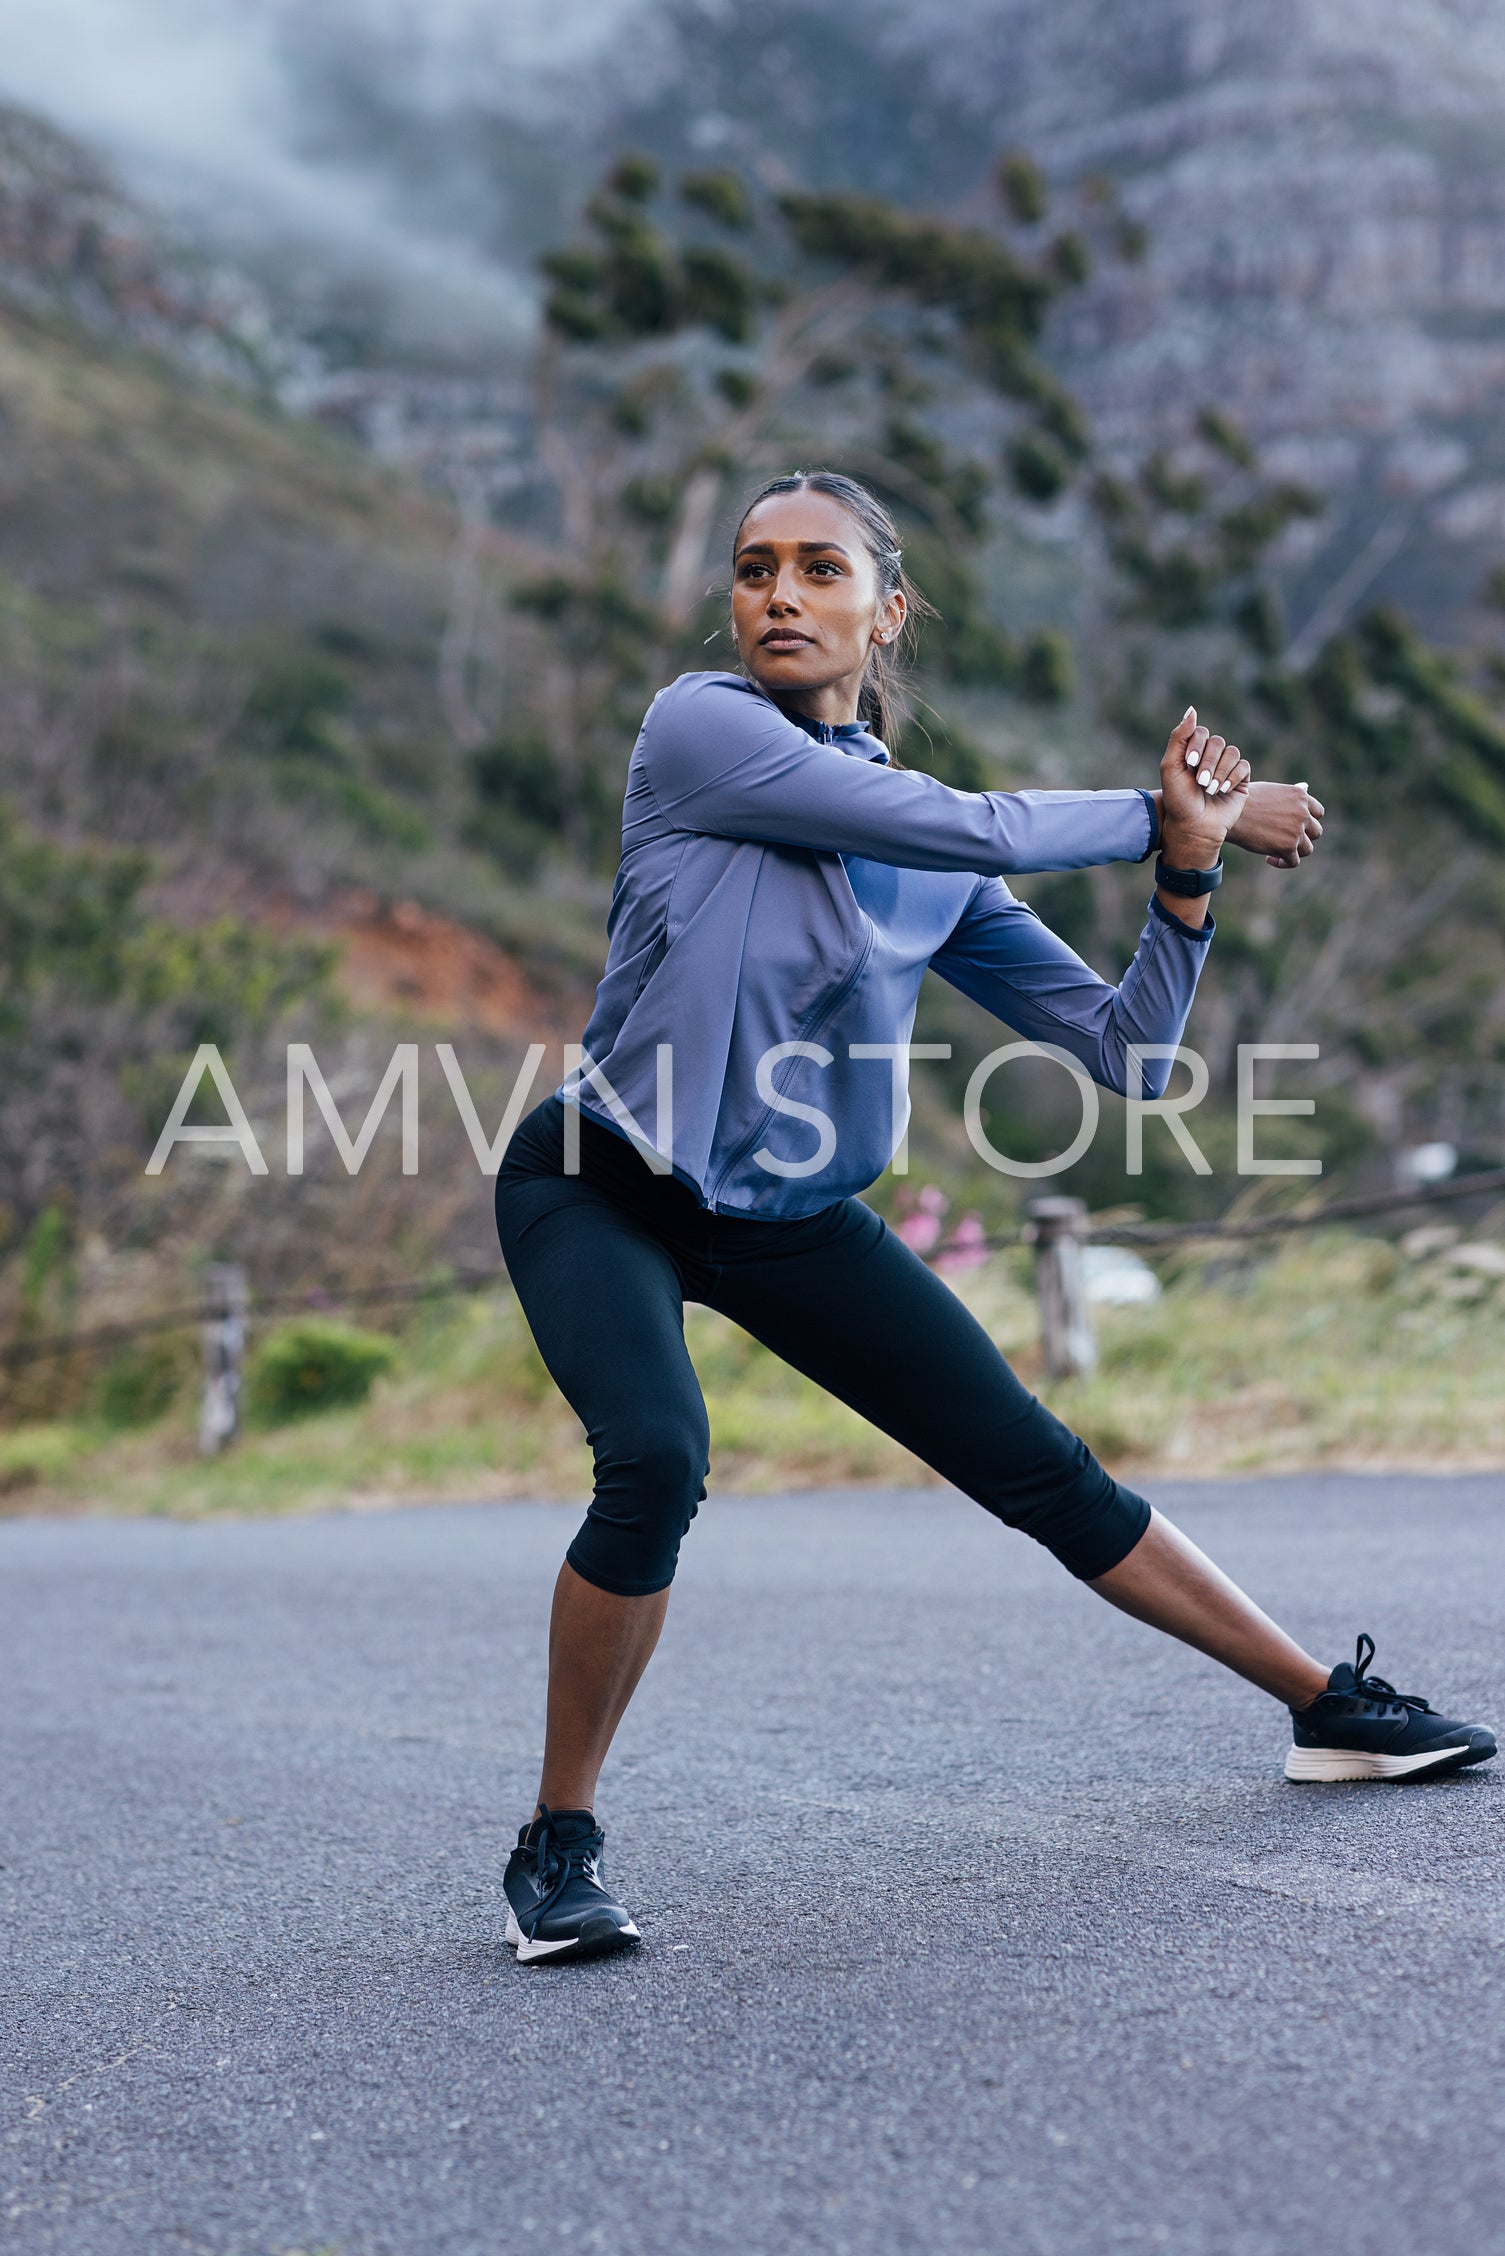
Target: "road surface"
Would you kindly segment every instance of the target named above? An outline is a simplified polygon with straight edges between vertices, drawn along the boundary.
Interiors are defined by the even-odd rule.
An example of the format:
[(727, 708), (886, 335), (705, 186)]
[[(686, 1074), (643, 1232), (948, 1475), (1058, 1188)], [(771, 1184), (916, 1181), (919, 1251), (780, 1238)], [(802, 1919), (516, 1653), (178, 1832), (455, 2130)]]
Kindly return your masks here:
[[(950, 1491), (713, 1500), (692, 1529), (666, 1637), (602, 1783), (608, 1866), (647, 1937), (633, 1959), (519, 1970), (502, 1944), (501, 1864), (537, 1776), (546, 1598), (579, 1507), (519, 1505), (229, 1524), (23, 1520), (0, 1527), (0, 1925), (5, 1949), (0, 2239), (17, 2256), (510, 2256), (531, 2250), (623, 2256), (1291, 2255), (1477, 2256), (1504, 2247), (1505, 1764), (1412, 1788), (1287, 1785), (1285, 1714), (1196, 1656), (1125, 1620)], [(1153, 1495), (1325, 1659), (1372, 1631), (1382, 1672), (1466, 1715), (1505, 1719), (1505, 1481), (1327, 1478), (1156, 1488)]]

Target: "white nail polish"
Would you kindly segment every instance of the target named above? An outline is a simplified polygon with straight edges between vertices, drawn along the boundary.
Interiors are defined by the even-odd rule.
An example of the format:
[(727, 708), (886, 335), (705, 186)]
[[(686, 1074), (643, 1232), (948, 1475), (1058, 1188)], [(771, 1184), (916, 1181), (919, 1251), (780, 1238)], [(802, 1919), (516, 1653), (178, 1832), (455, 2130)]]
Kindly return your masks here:
[(1211, 772), (1204, 769), (1199, 775), (1197, 780), (1200, 786), (1205, 789), (1212, 781)]
[(1195, 719), (1195, 707), (1189, 705), (1182, 717), (1183, 726), (1186, 721)]

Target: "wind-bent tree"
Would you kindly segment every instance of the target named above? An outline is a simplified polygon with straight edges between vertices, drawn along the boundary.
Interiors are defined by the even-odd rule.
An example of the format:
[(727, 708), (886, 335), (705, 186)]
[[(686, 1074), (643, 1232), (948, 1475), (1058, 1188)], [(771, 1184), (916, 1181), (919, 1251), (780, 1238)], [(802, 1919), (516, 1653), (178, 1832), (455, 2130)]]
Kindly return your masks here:
[(1284, 529), (1321, 506), (1304, 488), (1263, 478), (1253, 447), (1227, 419), (1208, 409), (1182, 444), (1153, 456), (1130, 475), (1099, 469), (1088, 482), (1109, 572), (1095, 686), (1099, 708), (1127, 744), (1152, 742), (1166, 714), (1193, 698), (1254, 757), (1258, 772), (1308, 781), (1330, 809), (1319, 883), (1222, 894), (1213, 1008), (1203, 1015), (1203, 1038), (1216, 1083), (1228, 1080), (1239, 1040), (1318, 1041), (1333, 1148), (1368, 1133), (1389, 1143), (1439, 1133), (1488, 1151), (1499, 1147), (1505, 1036), (1505, 723), (1499, 710), (1505, 671), (1495, 655), (1438, 651), (1391, 608), (1371, 608), (1309, 653), (1287, 632), (1274, 563)]
[[(919, 577), (940, 614), (924, 629), (922, 659), (927, 680), (993, 684), (1048, 704), (1070, 687), (1069, 652), (1056, 634), (1015, 641), (988, 617), (978, 559), (999, 510), (1031, 510), (1067, 489), (1091, 452), (1085, 418), (1040, 353), (1052, 304), (1086, 280), (1095, 257), (1139, 255), (1140, 245), (1107, 186), (1088, 185), (1065, 226), (1052, 226), (1043, 181), (1026, 156), (1008, 156), (997, 169), (989, 224), (963, 225), (853, 194), (759, 191), (732, 170), (686, 173), (669, 188), (644, 156), (616, 161), (586, 208), (584, 238), (543, 258), (548, 287), (538, 373), (538, 453), (553, 485), (558, 568), (522, 588), (515, 601), (545, 627), (549, 654), (534, 671), (549, 687), (536, 715), (475, 755), (474, 772), (494, 839), (526, 858), (550, 828), (564, 831), (578, 856), (608, 851), (624, 744), (642, 687), (699, 653), (719, 622), (712, 541), (748, 481), (801, 460), (835, 462), (879, 488), (899, 514)], [(969, 786), (984, 781), (974, 754), (942, 729), (905, 743), (904, 753)]]
[(1271, 555), (1291, 522), (1322, 513), (1322, 499), (1299, 485), (1264, 478), (1254, 449), (1238, 427), (1214, 409), (1204, 409), (1183, 445), (1153, 454), (1129, 476), (1102, 469), (1089, 489), (1114, 581), (1110, 604), (1115, 620), (1108, 705), (1127, 732), (1140, 736), (1186, 683), (1205, 700), (1215, 692), (1220, 715), (1257, 736), (1283, 764), (1320, 759), (1328, 786), (1363, 789), (1359, 820), (1442, 811), (1469, 832), (1505, 846), (1505, 730), (1491, 707), (1503, 685), (1498, 669), (1436, 651), (1393, 610), (1373, 607), (1308, 655), (1288, 634)]
[(687, 626), (702, 592), (710, 531), (727, 476), (782, 466), (799, 443), (835, 446), (916, 514), (969, 544), (981, 535), (983, 502), (1000, 473), (986, 424), (954, 451), (937, 430), (943, 408), (980, 389), (1015, 407), (1009, 460), (1024, 492), (1063, 483), (1087, 444), (1080, 413), (1039, 358), (1038, 347), (1052, 300), (1087, 277), (1090, 253), (1079, 231), (1044, 237), (1045, 192), (1028, 160), (1015, 156), (1001, 168), (998, 228), (964, 227), (854, 195), (790, 192), (760, 198), (731, 170), (684, 175), (671, 206), (650, 161), (629, 155), (615, 166), (587, 208), (590, 240), (548, 255), (545, 451), (560, 484), (568, 546), (597, 568), (621, 549), (624, 525), (636, 521), (653, 571), (658, 611), (671, 631)]

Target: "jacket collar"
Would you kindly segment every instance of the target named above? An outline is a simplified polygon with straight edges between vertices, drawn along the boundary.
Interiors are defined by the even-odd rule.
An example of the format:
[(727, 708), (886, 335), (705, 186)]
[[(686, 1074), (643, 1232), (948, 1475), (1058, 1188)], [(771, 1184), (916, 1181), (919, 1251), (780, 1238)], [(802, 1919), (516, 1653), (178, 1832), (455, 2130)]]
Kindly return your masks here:
[(791, 712), (785, 715), (817, 741), (878, 764), (889, 764), (889, 753), (881, 741), (870, 735), (864, 725), (859, 722), (847, 724), (828, 724), (815, 721), (800, 713)]

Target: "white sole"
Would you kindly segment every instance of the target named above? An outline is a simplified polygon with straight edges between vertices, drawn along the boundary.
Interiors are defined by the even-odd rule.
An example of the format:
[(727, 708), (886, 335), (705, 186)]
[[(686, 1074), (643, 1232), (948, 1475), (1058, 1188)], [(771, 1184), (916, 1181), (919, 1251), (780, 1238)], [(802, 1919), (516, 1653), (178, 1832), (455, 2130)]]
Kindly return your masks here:
[(1303, 1782), (1333, 1782), (1401, 1778), (1446, 1765), (1456, 1765), (1472, 1751), (1467, 1748), (1442, 1747), (1407, 1756), (1395, 1756), (1374, 1752), (1291, 1746), (1285, 1760), (1285, 1778)]
[[(514, 1912), (509, 1908), (504, 1939), (507, 1945), (516, 1951), (518, 1963), (526, 1963), (577, 1951), (578, 1938), (569, 1937), (553, 1940), (530, 1941), (523, 1937)], [(616, 1930), (623, 1941), (639, 1941), (641, 1937), (636, 1925), (629, 1920), (626, 1926)]]

